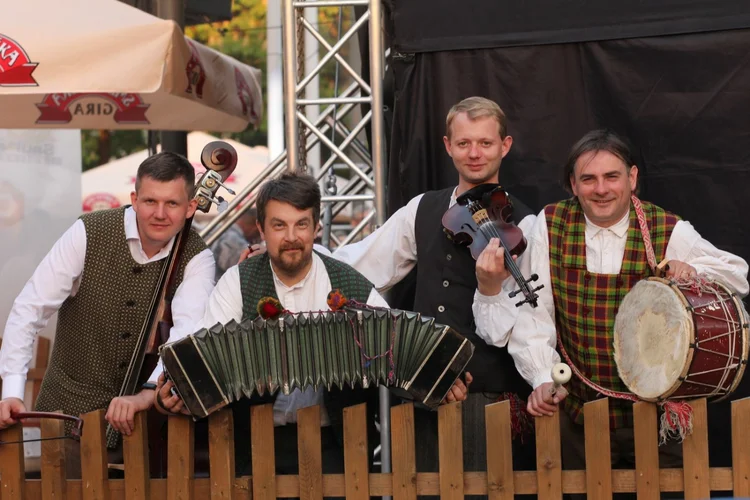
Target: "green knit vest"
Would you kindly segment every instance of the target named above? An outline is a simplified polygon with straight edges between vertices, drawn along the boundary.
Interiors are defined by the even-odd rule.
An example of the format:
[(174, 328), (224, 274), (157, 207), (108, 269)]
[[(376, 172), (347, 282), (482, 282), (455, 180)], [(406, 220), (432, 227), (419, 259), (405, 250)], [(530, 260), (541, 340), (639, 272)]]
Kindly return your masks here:
[[(268, 253), (264, 253), (245, 260), (239, 266), (240, 285), (243, 299), (243, 319), (253, 319), (258, 316), (257, 305), (261, 298), (270, 297), (278, 300)], [(325, 265), (331, 284), (332, 290), (340, 290), (347, 299), (352, 299), (362, 303), (366, 303), (374, 285), (352, 267), (335, 259), (316, 252)]]
[[(618, 275), (588, 273), (586, 264), (585, 217), (577, 199), (573, 198), (545, 207), (545, 212), (549, 236), (550, 268), (555, 307), (556, 325), (563, 345), (573, 364), (590, 380), (607, 389), (618, 391), (628, 391), (619, 377), (613, 355), (613, 342), (614, 322), (620, 304), (627, 293), (636, 283), (652, 274), (647, 260), (643, 238), (635, 212), (631, 204), (629, 228), (621, 268)], [(663, 260), (672, 231), (679, 218), (650, 203), (642, 203), (657, 263)], [(601, 397), (574, 376), (568, 385), (570, 395), (564, 401), (564, 408), (578, 424), (583, 422), (583, 403)], [(612, 429), (632, 426), (632, 402), (610, 398), (610, 425)]]
[[(154, 294), (164, 259), (144, 265), (137, 264), (131, 256), (124, 229), (124, 208), (87, 213), (81, 217), (86, 231), (86, 250), (83, 275), (76, 295), (67, 298), (60, 308), (53, 351), (36, 404), (38, 411), (58, 411), (75, 416), (99, 409), (106, 409), (112, 399), (118, 395)], [(177, 273), (175, 290), (182, 280), (186, 264), (206, 247), (199, 235), (191, 230)], [(108, 447), (116, 446), (118, 435), (108, 432)]]

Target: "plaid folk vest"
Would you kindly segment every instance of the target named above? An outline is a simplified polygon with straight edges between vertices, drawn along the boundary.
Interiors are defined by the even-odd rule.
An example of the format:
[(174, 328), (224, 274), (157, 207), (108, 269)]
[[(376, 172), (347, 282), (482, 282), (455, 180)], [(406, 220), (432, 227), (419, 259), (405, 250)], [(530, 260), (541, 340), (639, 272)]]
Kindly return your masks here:
[[(619, 377), (613, 355), (613, 338), (614, 322), (620, 302), (635, 283), (653, 274), (648, 265), (643, 239), (635, 212), (631, 204), (630, 223), (620, 273), (613, 275), (589, 273), (586, 264), (585, 219), (577, 199), (573, 198), (545, 207), (545, 213), (548, 230), (550, 264), (557, 330), (565, 350), (573, 363), (588, 379), (605, 388), (617, 391), (628, 391)], [(651, 237), (657, 263), (663, 259), (672, 230), (679, 219), (675, 216), (650, 203), (642, 202), (643, 209)], [(569, 396), (564, 400), (564, 408), (578, 424), (583, 423), (582, 404), (600, 397), (577, 378), (573, 377), (568, 385)], [(610, 429), (632, 426), (632, 402), (623, 400), (610, 399)]]

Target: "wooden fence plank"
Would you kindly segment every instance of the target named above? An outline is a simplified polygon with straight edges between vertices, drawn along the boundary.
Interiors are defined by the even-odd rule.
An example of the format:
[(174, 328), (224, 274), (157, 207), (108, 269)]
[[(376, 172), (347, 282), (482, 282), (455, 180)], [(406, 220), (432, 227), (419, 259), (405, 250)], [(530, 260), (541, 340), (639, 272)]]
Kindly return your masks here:
[[(251, 438), (253, 479), (252, 484), (252, 492), (254, 500), (276, 500), (276, 484), (274, 438), (273, 413), (273, 404), (251, 406)], [(237, 423), (237, 425), (245, 425)]]
[(591, 500), (612, 500), (612, 481), (611, 452), (608, 399), (604, 398), (593, 401), (584, 404), (584, 419), (586, 478), (586, 484), (587, 498)]
[(194, 496), (193, 492), (194, 470), (194, 423), (191, 418), (184, 416), (168, 416), (168, 443), (170, 451), (167, 464), (167, 499), (172, 500), (192, 500)]
[(139, 500), (146, 500), (150, 499), (148, 428), (148, 412), (144, 411), (136, 413), (134, 420), (134, 432), (129, 436), (123, 436), (123, 455), (125, 470), (125, 494), (128, 499)]
[(485, 406), (487, 454), (487, 484), (489, 500), (513, 500), (514, 493), (511, 423), (510, 408), (510, 401), (503, 401)]
[(23, 440), (22, 424), (18, 424), (0, 431), (0, 441), (7, 442), (12, 442), (12, 444), (4, 444), (0, 445), (0, 474), (1, 498), (4, 500), (20, 500), (24, 498), (24, 457), (22, 440)]
[(750, 429), (750, 398), (745, 398), (731, 403), (732, 427), (731, 438), (732, 444), (732, 460), (733, 482), (734, 497), (746, 497), (750, 496), (750, 447), (745, 443), (746, 436), (743, 434)]
[[(234, 500), (235, 468), (234, 427), (232, 410), (228, 407), (209, 415), (209, 461), (211, 486), (210, 499), (215, 500)], [(248, 425), (248, 421), (243, 424)]]
[(101, 409), (82, 415), (83, 431), (80, 446), (82, 496), (83, 500), (109, 500), (110, 494), (108, 483), (108, 461), (105, 436), (106, 424), (104, 419), (105, 410)]
[(536, 443), (537, 483), (538, 487), (538, 496), (540, 500), (550, 499), (559, 500), (562, 495), (562, 476), (560, 431), (559, 412), (555, 412), (552, 417), (535, 417)]
[(344, 452), (346, 500), (369, 500), (369, 471), (366, 404), (359, 405), (345, 408), (343, 412), (344, 428)]
[(409, 403), (391, 407), (391, 432), (392, 468), (393, 472), (392, 483), (394, 500), (417, 500), (417, 479), (415, 449), (414, 411), (413, 404)]
[(464, 479), (463, 456), (462, 427), (462, 403), (453, 403), (440, 406), (438, 410), (438, 430), (440, 489), (440, 495), (443, 500), (464, 499)]
[(49, 439), (41, 442), (41, 498), (52, 500), (61, 500), (66, 498), (65, 440), (52, 439), (64, 435), (65, 429), (64, 421), (60, 420), (46, 419), (40, 419), (42, 439)]
[(639, 402), (634, 405), (634, 430), (636, 473), (636, 488), (638, 500), (660, 500), (660, 480), (659, 475), (657, 410), (655, 404), (644, 402)]
[(689, 403), (693, 410), (693, 432), (683, 440), (683, 465), (685, 486), (685, 500), (692, 500), (710, 498), (709, 477), (708, 446), (707, 411), (705, 399), (698, 399)]
[(312, 406), (298, 410), (298, 459), (300, 483), (300, 500), (323, 500), (322, 455), (320, 425), (320, 406)]

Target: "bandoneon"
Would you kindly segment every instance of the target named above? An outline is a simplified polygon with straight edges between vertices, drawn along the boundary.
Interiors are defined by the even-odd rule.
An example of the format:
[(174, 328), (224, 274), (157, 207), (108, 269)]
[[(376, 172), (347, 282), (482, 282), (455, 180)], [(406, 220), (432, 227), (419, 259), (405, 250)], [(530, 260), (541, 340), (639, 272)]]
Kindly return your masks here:
[(472, 357), (474, 345), (450, 327), (436, 323), (434, 319), (414, 312), (391, 309), (371, 309), (346, 307), (338, 311), (286, 314), (271, 320), (257, 319), (216, 325), (209, 329), (203, 329), (178, 341), (162, 346), (160, 353), (167, 375), (194, 418), (199, 419), (243, 397), (249, 398), (254, 394), (273, 394), (280, 389), (285, 395), (298, 388), (366, 387), (383, 384), (403, 396), (434, 408), (441, 402)]

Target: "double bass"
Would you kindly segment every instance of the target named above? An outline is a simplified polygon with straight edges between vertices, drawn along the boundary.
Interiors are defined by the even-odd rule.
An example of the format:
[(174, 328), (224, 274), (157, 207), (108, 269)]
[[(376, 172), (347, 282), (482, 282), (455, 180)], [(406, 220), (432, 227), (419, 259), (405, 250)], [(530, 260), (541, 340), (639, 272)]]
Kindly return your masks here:
[[(173, 246), (163, 265), (151, 302), (148, 314), (140, 332), (118, 396), (125, 396), (137, 393), (157, 366), (159, 347), (167, 341), (172, 324), (171, 311), (171, 297), (176, 289), (175, 282), (183, 251), (187, 242), (192, 225), (193, 217), (189, 217), (175, 238)], [(207, 213), (215, 202), (221, 212), (227, 203), (217, 193), (220, 188), (226, 189), (231, 195), (235, 193), (224, 184), (237, 166), (237, 152), (231, 145), (222, 141), (213, 141), (205, 146), (201, 154), (201, 162), (206, 169), (196, 183), (194, 197), (197, 201), (197, 210)], [(163, 474), (162, 464), (164, 455), (158, 456), (154, 444), (160, 441), (160, 428), (165, 420), (152, 410), (149, 420), (149, 441), (152, 445), (151, 454), (151, 463), (152, 473), (156, 476)], [(108, 425), (108, 432), (114, 431)]]
[(456, 243), (468, 246), (472, 256), (476, 260), (492, 238), (497, 238), (504, 251), (504, 264), (519, 287), (508, 294), (512, 298), (522, 292), (524, 299), (515, 305), (518, 306), (528, 302), (533, 308), (538, 306), (538, 296), (535, 292), (545, 285), (534, 288), (529, 284), (538, 279), (538, 275), (532, 274), (528, 279), (524, 277), (513, 257), (520, 255), (526, 250), (527, 243), (521, 229), (512, 222), (513, 208), (509, 195), (500, 185), (488, 183), (477, 186), (457, 197), (456, 203), (445, 212), (442, 219), (444, 231), (450, 239)]

